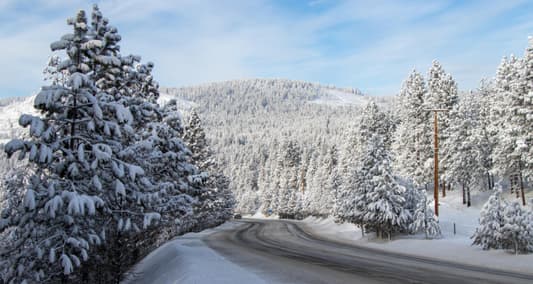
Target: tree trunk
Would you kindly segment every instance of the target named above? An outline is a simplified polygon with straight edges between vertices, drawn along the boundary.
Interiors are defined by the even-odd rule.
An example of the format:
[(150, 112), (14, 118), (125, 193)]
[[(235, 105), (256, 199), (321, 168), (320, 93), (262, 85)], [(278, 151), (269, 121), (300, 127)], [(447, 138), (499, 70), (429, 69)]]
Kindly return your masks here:
[(427, 221), (427, 198), (425, 194), (424, 195), (424, 212), (423, 210), (424, 216), (424, 225), (425, 239), (428, 239)]
[(515, 175), (515, 182), (514, 180), (515, 187), (514, 191), (516, 194), (516, 198), (520, 198), (520, 191), (518, 189), (519, 184), (518, 183), (518, 175)]
[(491, 179), (490, 174), (491, 173), (487, 172), (487, 185), (490, 191), (492, 189), (491, 186)]
[(447, 182), (443, 181), (442, 188), (442, 197), (446, 197), (446, 183)]
[(470, 207), (471, 205), (471, 199), (470, 188), (471, 187), (467, 186), (467, 207)]

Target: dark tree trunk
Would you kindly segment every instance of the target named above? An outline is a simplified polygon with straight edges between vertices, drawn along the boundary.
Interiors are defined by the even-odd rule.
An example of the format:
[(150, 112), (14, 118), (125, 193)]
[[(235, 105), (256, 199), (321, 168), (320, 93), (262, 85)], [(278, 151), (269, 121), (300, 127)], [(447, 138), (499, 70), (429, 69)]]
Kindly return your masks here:
[(467, 207), (470, 207), (471, 205), (471, 199), (470, 188), (468, 185), (467, 190)]

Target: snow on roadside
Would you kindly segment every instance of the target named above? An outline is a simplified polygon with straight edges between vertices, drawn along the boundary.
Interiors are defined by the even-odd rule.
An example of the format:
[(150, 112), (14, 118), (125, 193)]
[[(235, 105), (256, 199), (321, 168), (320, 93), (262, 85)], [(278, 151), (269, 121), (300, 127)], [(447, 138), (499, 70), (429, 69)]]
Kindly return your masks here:
[[(488, 197), (488, 193), (482, 193), (474, 198), (474, 205), (467, 209), (462, 203), (461, 191), (449, 192), (449, 197), (440, 200), (440, 223), (443, 235), (441, 239), (426, 240), (422, 234), (403, 236), (395, 236), (392, 241), (377, 240), (374, 234), (370, 234), (363, 237), (359, 228), (352, 224), (336, 224), (332, 218), (323, 219), (308, 217), (302, 221), (306, 226), (307, 230), (312, 234), (341, 242), (383, 250), (425, 257), (450, 261), (479, 266), (525, 273), (532, 273), (533, 254), (525, 255), (518, 255), (502, 250), (493, 250), (485, 251), (477, 246), (473, 246), (470, 238), (477, 227), (480, 209)], [(456, 235), (453, 230), (454, 222), (456, 226)]]
[(123, 284), (132, 283), (140, 284), (147, 283), (167, 284), (168, 283), (192, 283), (196, 284), (209, 283), (267, 283), (254, 274), (232, 263), (208, 247), (202, 240), (203, 237), (217, 231), (230, 230), (243, 224), (232, 222), (226, 222), (223, 225), (197, 233), (190, 233), (186, 234), (166, 243), (151, 253), (135, 266)]
[(268, 216), (264, 215), (259, 209), (259, 211), (252, 215), (245, 215), (242, 217), (246, 218), (257, 219), (276, 220), (279, 220), (279, 216), (276, 214), (270, 215)]

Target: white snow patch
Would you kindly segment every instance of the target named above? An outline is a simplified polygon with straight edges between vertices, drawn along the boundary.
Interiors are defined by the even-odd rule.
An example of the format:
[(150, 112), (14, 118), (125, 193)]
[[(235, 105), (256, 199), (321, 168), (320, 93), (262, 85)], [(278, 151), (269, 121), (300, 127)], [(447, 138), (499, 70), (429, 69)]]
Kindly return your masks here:
[(259, 211), (252, 215), (248, 214), (243, 216), (244, 218), (259, 219), (272, 219), (279, 220), (279, 216), (276, 214), (267, 216), (265, 215), (259, 210)]
[(183, 110), (190, 110), (197, 107), (197, 104), (191, 101), (186, 100), (178, 97), (176, 96), (161, 92), (158, 99), (158, 103), (162, 106), (169, 102), (169, 101), (173, 100), (177, 101), (178, 109)]
[(316, 99), (311, 101), (311, 103), (328, 105), (335, 106), (350, 106), (348, 105), (364, 106), (370, 99), (369, 97), (361, 95), (360, 93), (349, 92), (336, 89), (330, 89), (326, 91), (327, 95)]
[[(377, 240), (375, 234), (368, 234), (363, 237), (359, 228), (352, 224), (346, 223), (337, 225), (332, 218), (322, 219), (313, 217), (309, 217), (301, 221), (310, 233), (336, 241), (383, 250), (473, 265), (518, 272), (525, 273), (531, 273), (531, 263), (533, 263), (533, 254), (523, 255), (515, 255), (511, 252), (500, 250), (483, 251), (479, 246), (472, 246), (471, 238), (478, 224), (480, 209), (489, 196), (490, 192), (479, 193), (473, 196), (473, 206), (469, 208), (462, 204), (461, 190), (456, 190), (448, 193), (448, 197), (440, 199), (440, 224), (443, 235), (441, 239), (426, 240), (422, 234), (393, 237), (392, 241)], [(503, 195), (510, 200), (515, 198), (507, 192)], [(453, 229), (455, 222), (456, 228), (456, 235)]]
[(33, 103), (36, 96), (35, 95), (22, 99), (13, 99), (13, 101), (4, 105), (0, 105), (0, 143), (3, 144), (14, 138), (20, 138), (23, 134), (28, 132), (18, 124), (19, 117), (23, 114), (38, 115), (38, 111), (33, 107)]
[(210, 229), (197, 233), (189, 233), (168, 242), (151, 253), (138, 264), (134, 268), (123, 283), (156, 283), (160, 284), (173, 283), (192, 283), (196, 284), (209, 283), (268, 283), (256, 275), (232, 263), (205, 245), (202, 238), (217, 231), (230, 230), (243, 224), (233, 222), (228, 222), (214, 229)]

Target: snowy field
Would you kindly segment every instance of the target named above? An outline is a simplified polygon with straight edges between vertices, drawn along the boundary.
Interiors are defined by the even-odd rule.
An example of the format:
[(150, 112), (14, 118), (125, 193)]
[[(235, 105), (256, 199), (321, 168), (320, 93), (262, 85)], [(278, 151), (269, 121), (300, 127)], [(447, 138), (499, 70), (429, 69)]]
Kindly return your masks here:
[[(519, 272), (532, 273), (533, 269), (533, 254), (523, 255), (515, 255), (511, 252), (500, 250), (483, 251), (479, 246), (473, 246), (470, 238), (477, 228), (480, 209), (488, 198), (488, 193), (480, 193), (472, 196), (473, 206), (468, 208), (462, 204), (461, 191), (448, 192), (448, 197), (440, 199), (440, 224), (443, 235), (441, 239), (426, 240), (424, 234), (396, 236), (390, 241), (377, 239), (373, 233), (362, 237), (361, 230), (352, 224), (336, 224), (332, 218), (322, 219), (310, 217), (303, 220), (310, 233), (337, 241), (365, 246), (383, 250), (439, 259), (492, 268)], [(507, 192), (502, 195), (510, 201), (516, 198)], [(456, 227), (456, 234), (454, 234), (454, 222)], [(530, 191), (529, 196), (533, 195)]]

